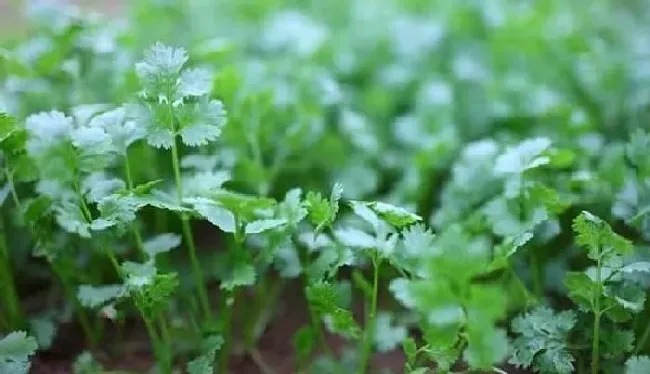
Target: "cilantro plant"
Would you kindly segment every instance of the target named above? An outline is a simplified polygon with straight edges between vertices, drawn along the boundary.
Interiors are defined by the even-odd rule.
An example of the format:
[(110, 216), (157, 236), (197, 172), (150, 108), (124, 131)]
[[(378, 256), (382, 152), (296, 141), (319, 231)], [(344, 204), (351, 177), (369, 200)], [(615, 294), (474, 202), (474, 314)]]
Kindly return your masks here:
[(143, 368), (118, 368), (127, 372), (188, 373), (389, 373), (509, 373), (516, 369), (539, 373), (645, 373), (650, 362), (650, 314), (646, 298), (650, 280), (650, 199), (648, 30), (650, 10), (646, 3), (596, 0), (492, 1), (350, 0), (151, 1), (122, 2), (112, 17), (69, 5), (25, 2), (23, 31), (0, 38), (0, 373), (39, 372), (51, 357), (64, 353), (70, 373), (114, 373), (130, 350), (142, 350)]

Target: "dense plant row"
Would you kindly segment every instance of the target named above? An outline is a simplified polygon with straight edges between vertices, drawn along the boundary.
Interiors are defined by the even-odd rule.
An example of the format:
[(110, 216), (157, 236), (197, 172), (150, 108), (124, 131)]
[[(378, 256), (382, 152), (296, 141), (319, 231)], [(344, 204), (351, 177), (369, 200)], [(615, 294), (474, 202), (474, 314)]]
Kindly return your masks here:
[[(226, 373), (231, 355), (250, 355), (263, 373), (273, 373), (256, 347), (273, 317), (287, 283), (299, 284), (312, 321), (293, 335), (296, 373), (380, 372), (370, 361), (375, 353), (402, 349), (406, 373), (504, 371), (517, 367), (543, 373), (644, 373), (650, 370), (650, 310), (645, 306), (650, 272), (650, 174), (648, 8), (644, 3), (596, 1), (474, 1), (284, 0), (214, 1), (136, 1), (118, 22), (63, 7), (29, 7), (30, 31), (23, 39), (3, 42), (0, 64), (0, 373), (27, 373), (34, 353), (48, 351), (63, 324), (79, 325), (88, 349), (73, 362), (74, 373), (104, 372), (92, 351), (129, 320), (138, 319), (147, 331), (156, 372)], [(329, 347), (327, 335), (340, 335), (347, 344), (342, 354)], [(361, 303), (363, 314), (352, 312)]]

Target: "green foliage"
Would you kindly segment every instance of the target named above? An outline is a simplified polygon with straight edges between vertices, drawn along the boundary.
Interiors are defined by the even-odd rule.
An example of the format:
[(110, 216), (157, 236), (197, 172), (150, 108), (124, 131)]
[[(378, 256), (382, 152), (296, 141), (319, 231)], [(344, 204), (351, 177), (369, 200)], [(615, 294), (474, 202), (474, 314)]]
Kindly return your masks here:
[(637, 374), (644, 373), (650, 365), (650, 357), (646, 356), (634, 356), (629, 358), (626, 362), (625, 367), (625, 374)]
[(564, 311), (556, 314), (549, 307), (540, 307), (528, 313), (515, 318), (512, 322), (512, 331), (519, 335), (513, 343), (513, 352), (509, 362), (514, 365), (526, 368), (530, 367), (541, 373), (574, 373), (574, 359), (570, 352), (568, 344), (569, 334), (576, 322), (576, 314), (571, 311)]
[(29, 359), (34, 354), (38, 347), (36, 340), (22, 331), (21, 331), (11, 333), (0, 340), (0, 372), (5, 373), (11, 373), (24, 374), (28, 373), (30, 366)]
[(218, 335), (213, 335), (204, 339), (201, 346), (201, 354), (187, 364), (187, 370), (189, 374), (210, 374), (214, 372), (214, 369), (212, 364), (215, 358), (216, 353), (220, 350), (224, 342), (222, 337)]
[[(157, 372), (226, 373), (232, 356), (245, 355), (264, 372), (271, 372), (256, 345), (273, 324), (285, 322), (275, 312), (300, 313), (286, 292), (302, 289), (310, 319), (293, 337), (298, 373), (382, 372), (371, 356), (403, 347), (405, 373), (449, 372), (459, 365), (473, 371), (500, 371), (505, 362), (542, 373), (646, 372), (649, 334), (646, 296), (650, 283), (650, 258), (644, 247), (650, 237), (649, 78), (647, 61), (650, 9), (644, 2), (571, 1), (499, 2), (397, 0), (251, 1), (149, 1), (123, 2), (117, 17), (89, 16), (73, 6), (27, 4), (25, 32), (0, 44), (0, 333), (0, 372), (25, 372), (37, 347), (47, 354), (63, 322), (81, 327), (89, 352), (103, 352), (107, 337), (116, 337), (115, 347), (128, 346), (114, 331), (126, 321), (139, 320), (147, 331)], [(104, 370), (87, 352), (73, 363), (73, 372), (92, 373)], [(330, 352), (327, 334), (337, 334), (347, 348), (340, 352)]]

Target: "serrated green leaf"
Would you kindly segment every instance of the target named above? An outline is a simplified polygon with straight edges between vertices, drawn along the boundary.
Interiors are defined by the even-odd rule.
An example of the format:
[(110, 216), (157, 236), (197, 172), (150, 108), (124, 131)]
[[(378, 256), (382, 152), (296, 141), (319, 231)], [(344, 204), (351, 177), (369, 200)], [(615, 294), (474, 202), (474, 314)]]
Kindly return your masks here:
[(144, 263), (137, 263), (129, 261), (125, 261), (121, 266), (122, 268), (122, 272), (125, 278), (125, 285), (128, 291), (141, 289), (154, 283), (157, 271), (152, 261)]
[(650, 273), (650, 262), (646, 261), (638, 261), (640, 262), (635, 262), (624, 266), (618, 270), (624, 273), (633, 273), (635, 272)]
[(342, 196), (343, 188), (340, 183), (336, 183), (333, 188), (329, 199), (325, 199), (320, 193), (309, 192), (306, 196), (305, 202), (311, 223), (316, 226), (316, 231), (319, 232), (325, 227), (330, 226), (333, 222), (337, 215), (339, 210), (339, 202)]
[(259, 220), (250, 222), (245, 226), (245, 234), (249, 235), (262, 233), (266, 231), (277, 229), (287, 224), (287, 220), (283, 219), (267, 219), (263, 220)]
[(78, 290), (77, 296), (82, 306), (89, 308), (98, 308), (123, 296), (126, 291), (123, 285), (107, 285), (99, 286), (81, 285)]
[(356, 322), (352, 314), (349, 310), (340, 307), (340, 296), (334, 286), (328, 283), (316, 283), (308, 286), (306, 292), (308, 301), (313, 310), (320, 315), (325, 317), (325, 321), (333, 332), (337, 333), (349, 338), (358, 338), (361, 334), (361, 329)]
[(7, 373), (26, 374), (30, 368), (29, 359), (36, 351), (38, 347), (36, 340), (23, 331), (17, 331), (11, 333), (0, 340), (0, 372)]
[(16, 118), (12, 117), (5, 113), (0, 113), (0, 144), (9, 138), (12, 134), (18, 130)]
[(570, 353), (568, 345), (568, 337), (576, 322), (576, 314), (572, 311), (565, 311), (557, 313), (547, 307), (538, 307), (532, 311), (517, 317), (512, 322), (512, 330), (518, 335), (512, 344), (512, 353), (509, 362), (517, 367), (534, 369), (546, 373), (572, 373), (574, 369), (573, 365), (574, 359)]
[(197, 172), (189, 176), (184, 177), (183, 185), (185, 186), (183, 192), (184, 196), (189, 197), (208, 197), (216, 191), (222, 188), (223, 184), (231, 180), (230, 172), (221, 170), (222, 171), (203, 171)]
[(228, 278), (224, 279), (220, 287), (223, 289), (231, 291), (237, 287), (251, 286), (254, 285), (257, 278), (257, 274), (253, 265), (241, 262), (235, 264)]
[(643, 374), (647, 372), (650, 367), (650, 356), (633, 356), (628, 359), (625, 364), (625, 374)]
[(308, 212), (301, 202), (302, 190), (298, 188), (294, 188), (286, 193), (284, 200), (278, 204), (278, 215), (279, 217), (287, 220), (288, 224), (295, 227), (299, 223), (308, 215)]
[(406, 229), (402, 234), (402, 245), (404, 250), (404, 254), (408, 257), (415, 258), (421, 258), (426, 257), (432, 246), (435, 238), (435, 236), (431, 231), (422, 224), (415, 224)]
[(178, 235), (170, 233), (165, 233), (163, 234), (159, 234), (149, 239), (143, 243), (144, 250), (151, 259), (155, 258), (159, 254), (168, 252), (172, 249), (178, 247), (181, 243), (181, 237)]
[(201, 345), (201, 355), (188, 363), (187, 368), (189, 374), (212, 374), (214, 370), (213, 365), (216, 353), (220, 349), (224, 342), (222, 336), (218, 335), (211, 335), (204, 339)]
[(223, 103), (217, 100), (200, 100), (197, 104), (181, 106), (177, 109), (179, 120), (183, 125), (180, 131), (181, 138), (184, 144), (190, 146), (196, 146), (205, 145), (219, 138), (223, 129), (226, 124), (226, 112), (224, 108)]
[(596, 283), (586, 274), (582, 272), (568, 272), (565, 278), (564, 282), (569, 292), (569, 297), (580, 306), (588, 310), (592, 309), (594, 305), (594, 299), (593, 299), (597, 289)]
[(165, 96), (170, 102), (174, 99), (170, 96), (175, 92), (169, 92), (170, 88), (176, 89), (177, 81), (181, 70), (188, 59), (186, 51), (181, 48), (172, 48), (157, 41), (144, 55), (144, 59), (135, 65), (136, 74), (142, 83), (148, 95), (152, 97)]
[(402, 208), (389, 204), (381, 202), (371, 202), (366, 204), (379, 215), (384, 220), (397, 228), (409, 225), (422, 220), (421, 217)]
[(574, 219), (573, 228), (576, 234), (576, 242), (588, 249), (590, 258), (596, 260), (603, 256), (610, 256), (615, 254), (624, 255), (630, 254), (633, 250), (632, 243), (628, 240), (613, 232), (610, 226), (601, 219), (588, 212), (584, 211)]
[(212, 86), (212, 75), (208, 70), (201, 68), (197, 68), (193, 69), (187, 69), (181, 73), (179, 85), (179, 93), (183, 96), (201, 96), (210, 93)]
[(214, 372), (213, 364), (214, 358), (214, 354), (210, 355), (202, 355), (194, 359), (187, 364), (187, 370), (188, 374), (213, 374)]
[(385, 352), (393, 350), (401, 343), (402, 343), (407, 336), (407, 331), (405, 327), (400, 325), (393, 325), (393, 317), (390, 313), (384, 312), (379, 312), (376, 317), (375, 321), (376, 325), (374, 330), (374, 342), (379, 352)]
[(505, 331), (501, 329), (488, 328), (487, 326), (480, 326), (473, 328), (470, 321), (467, 336), (468, 346), (464, 352), (463, 356), (471, 368), (489, 370), (493, 365), (501, 362), (506, 356), (508, 352), (508, 339)]
[(317, 340), (317, 335), (310, 326), (302, 326), (294, 335), (292, 340), (294, 349), (297, 353), (297, 359), (299, 363), (304, 363), (311, 356), (314, 349), (314, 344)]
[(144, 195), (148, 193), (156, 186), (160, 184), (160, 183), (164, 181), (161, 179), (157, 179), (159, 180), (155, 180), (140, 184), (134, 187), (131, 191), (134, 195)]
[(542, 137), (524, 140), (516, 146), (507, 148), (505, 152), (496, 159), (494, 169), (495, 173), (500, 174), (519, 174), (527, 170), (539, 167), (548, 164), (551, 159), (543, 153), (550, 148), (552, 143), (550, 139)]
[[(130, 273), (129, 291), (137, 307), (145, 314), (146, 318), (155, 318), (166, 309), (179, 285), (178, 273), (174, 273), (149, 275), (149, 279), (148, 283), (139, 285), (133, 283), (133, 274)], [(143, 276), (141, 273), (137, 276)]]
[(86, 351), (80, 354), (75, 360), (73, 364), (73, 374), (100, 374), (104, 372), (104, 370), (100, 363), (95, 360), (91, 353)]
[(237, 231), (235, 217), (232, 212), (215, 202), (209, 199), (201, 198), (196, 198), (188, 201), (193, 207), (196, 213), (207, 220), (212, 224), (216, 226), (223, 231), (227, 233), (233, 233)]
[(29, 320), (29, 328), (31, 335), (35, 337), (39, 348), (43, 350), (49, 350), (58, 331), (58, 326), (55, 320), (46, 316), (35, 318)]
[(86, 219), (80, 207), (71, 202), (63, 202), (60, 206), (55, 207), (57, 223), (67, 232), (78, 235), (85, 238), (91, 238), (90, 225)]
[(402, 348), (406, 356), (407, 360), (408, 363), (413, 364), (415, 363), (417, 355), (417, 345), (415, 341), (412, 337), (406, 337), (402, 342)]
[(334, 235), (336, 238), (342, 245), (353, 248), (367, 248), (367, 249), (376, 247), (377, 245), (376, 239), (371, 235), (359, 229), (349, 227), (334, 230)]

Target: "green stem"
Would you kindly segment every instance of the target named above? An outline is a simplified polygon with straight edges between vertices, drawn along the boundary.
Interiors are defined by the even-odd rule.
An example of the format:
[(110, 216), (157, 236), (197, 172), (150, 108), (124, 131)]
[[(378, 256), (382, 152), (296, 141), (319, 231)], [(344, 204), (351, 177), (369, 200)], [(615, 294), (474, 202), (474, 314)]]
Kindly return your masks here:
[(634, 352), (633, 350), (633, 355), (638, 355), (645, 346), (645, 345), (647, 341), (650, 337), (650, 324), (648, 324), (645, 329), (643, 333), (637, 343)]
[(362, 348), (360, 365), (359, 370), (359, 374), (365, 374), (371, 354), (372, 348), (372, 341), (374, 336), (378, 294), (379, 273), (381, 262), (376, 252), (372, 257), (373, 273), (373, 287), (369, 312), (366, 316), (365, 327), (365, 331)]
[(544, 291), (543, 287), (541, 271), (537, 255), (532, 251), (532, 247), (529, 255), (531, 275), (533, 286), (534, 293), (538, 301), (543, 298)]
[(78, 319), (83, 331), (90, 344), (94, 347), (97, 342), (97, 338), (85, 310), (83, 308), (79, 302), (74, 288), (65, 275), (65, 272), (60, 269), (53, 261), (51, 264), (54, 271), (58, 274), (63, 286), (64, 291), (69, 300), (73, 300), (77, 314)]
[(13, 176), (6, 167), (5, 169), (5, 173), (11, 196), (14, 203), (22, 215), (23, 212), (23, 208), (14, 186)]
[(161, 314), (158, 318), (158, 323), (161, 333), (161, 353), (163, 357), (164, 371), (167, 374), (171, 374), (172, 370), (172, 358), (171, 341), (171, 337), (168, 330), (166, 318)]
[(152, 347), (154, 352), (154, 355), (159, 362), (164, 362), (164, 358), (160, 356), (162, 356), (161, 350), (160, 339), (154, 326), (152, 322), (147, 317), (143, 311), (140, 311), (147, 330), (149, 336), (151, 340)]
[[(183, 236), (187, 246), (191, 264), (193, 276), (196, 284), (200, 305), (205, 317), (209, 321), (213, 318), (210, 310), (209, 301), (207, 294), (206, 285), (202, 269), (196, 255), (196, 251), (195, 242), (192, 233), (188, 215), (182, 212), (181, 216)], [(178, 149), (175, 137), (172, 146), (172, 163), (179, 204), (182, 203), (183, 193), (182, 179), (180, 171)]]
[[(311, 328), (317, 335), (317, 337), (324, 349), (326, 354), (331, 360), (332, 362), (337, 363), (336, 355), (328, 343), (322, 325), (320, 318), (317, 312), (309, 302), (306, 303), (309, 311)], [(307, 268), (309, 260), (309, 253), (303, 246), (299, 246), (300, 250), (300, 258), (302, 268)], [(305, 300), (308, 300), (307, 295), (307, 290), (309, 286), (309, 279), (307, 273), (303, 271), (304, 293)], [(317, 240), (315, 236), (313, 240)]]
[(596, 286), (594, 298), (594, 322), (593, 331), (592, 354), (592, 366), (591, 370), (592, 374), (599, 374), (599, 337), (600, 333), (601, 311), (601, 296), (602, 292), (601, 269), (601, 259), (599, 254), (596, 271)]
[(17, 329), (23, 327), (24, 321), (14, 280), (6, 238), (3, 232), (6, 232), (3, 221), (0, 218), (0, 288), (2, 295), (3, 306), (7, 314), (7, 320), (11, 327)]
[[(141, 257), (144, 258), (145, 256), (143, 240), (139, 230), (136, 225), (131, 225), (131, 231), (136, 243), (136, 245)], [(125, 174), (127, 182), (127, 186), (130, 191), (133, 190), (134, 186), (130, 164), (128, 154), (128, 150), (127, 153), (124, 157), (124, 164)]]
[(222, 310), (223, 310), (221, 325), (221, 334), (224, 340), (224, 344), (221, 348), (219, 356), (219, 364), (218, 373), (224, 374), (228, 372), (230, 354), (232, 349), (232, 328), (233, 310), (237, 295), (235, 290), (232, 294), (233, 301), (231, 305), (228, 305), (229, 293), (225, 291)]
[(79, 185), (79, 182), (77, 178), (75, 181), (75, 188), (79, 202), (80, 207), (84, 216), (84, 217), (88, 223), (92, 222), (92, 215), (85, 201), (83, 194)]

